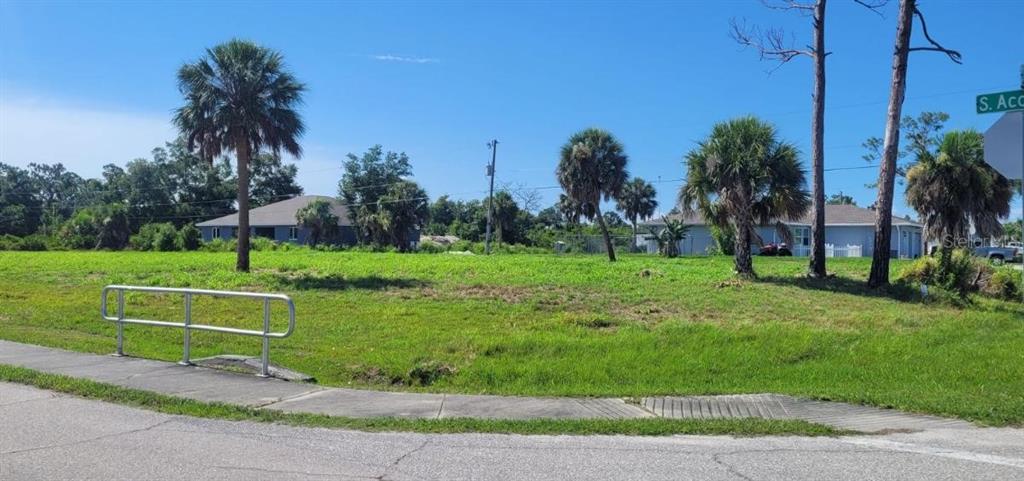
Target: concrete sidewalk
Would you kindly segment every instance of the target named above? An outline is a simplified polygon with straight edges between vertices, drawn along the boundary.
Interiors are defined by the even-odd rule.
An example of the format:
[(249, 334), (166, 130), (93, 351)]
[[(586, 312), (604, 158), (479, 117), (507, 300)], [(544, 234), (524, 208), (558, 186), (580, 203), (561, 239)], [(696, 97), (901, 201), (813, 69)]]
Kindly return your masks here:
[(162, 361), (81, 353), (0, 340), (0, 363), (202, 401), (228, 403), (283, 411), (355, 417), (534, 419), (623, 419), (652, 417), (709, 419), (750, 417), (774, 419), (798, 419), (865, 432), (891, 430), (968, 429), (974, 426), (963, 421), (842, 403), (815, 401), (774, 394), (642, 398), (639, 403), (629, 403), (620, 398), (540, 398), (501, 396), (389, 392), (323, 387), (311, 384), (290, 382)]

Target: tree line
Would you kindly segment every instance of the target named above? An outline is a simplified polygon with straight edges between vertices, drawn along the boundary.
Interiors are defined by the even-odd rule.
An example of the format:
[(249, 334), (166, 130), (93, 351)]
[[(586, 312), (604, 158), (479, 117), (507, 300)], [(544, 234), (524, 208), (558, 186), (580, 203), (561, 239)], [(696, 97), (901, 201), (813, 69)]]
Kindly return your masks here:
[[(149, 223), (168, 223), (177, 228), (210, 218), (235, 212), (237, 180), (226, 158), (209, 163), (187, 150), (182, 138), (152, 150), (151, 159), (139, 158), (130, 161), (122, 167), (114, 164), (104, 165), (100, 177), (87, 178), (70, 171), (62, 164), (29, 164), (26, 168), (0, 163), (0, 235), (27, 236), (35, 234), (51, 238), (69, 248), (122, 248), (128, 245), (129, 237)], [(297, 167), (283, 163), (279, 156), (265, 153), (256, 156), (252, 161), (250, 184), (253, 205), (258, 206), (303, 193), (296, 181)]]

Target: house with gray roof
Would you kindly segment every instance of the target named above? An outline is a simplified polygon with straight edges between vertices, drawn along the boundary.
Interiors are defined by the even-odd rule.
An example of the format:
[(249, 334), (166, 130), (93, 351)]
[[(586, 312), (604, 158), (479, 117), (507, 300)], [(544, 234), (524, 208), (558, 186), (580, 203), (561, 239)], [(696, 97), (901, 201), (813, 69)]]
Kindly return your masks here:
[[(873, 256), (875, 214), (874, 210), (853, 205), (825, 205), (825, 231), (826, 255), (830, 257), (869, 257)], [(924, 254), (923, 225), (910, 219), (893, 216), (890, 252), (894, 258), (917, 258)], [(698, 213), (685, 214), (670, 214), (667, 218), (681, 221), (690, 228), (687, 235), (680, 243), (680, 253), (684, 255), (702, 255), (714, 250), (716, 245), (709, 228)], [(792, 233), (793, 245), (788, 246), (795, 256), (810, 256), (812, 215), (811, 209), (798, 221), (784, 221)], [(638, 245), (652, 253), (657, 251), (657, 245), (649, 231), (663, 228), (665, 222), (659, 218), (644, 223), (638, 238)], [(773, 226), (757, 226), (756, 231), (765, 244), (781, 244), (785, 242)], [(758, 253), (760, 245), (752, 245), (753, 252)]]
[[(339, 234), (334, 242), (343, 245), (352, 245), (356, 243), (356, 234), (353, 226), (349, 219), (348, 209), (335, 198), (326, 196), (306, 195), (291, 198), (249, 210), (250, 233), (251, 237), (263, 237), (279, 242), (288, 242), (300, 244), (309, 243), (310, 229), (297, 225), (296, 212), (305, 207), (315, 200), (324, 200), (331, 204), (331, 211), (338, 219)], [(237, 237), (238, 225), (238, 214), (236, 213), (195, 224), (201, 231), (203, 240), (207, 242), (217, 238), (226, 240)]]

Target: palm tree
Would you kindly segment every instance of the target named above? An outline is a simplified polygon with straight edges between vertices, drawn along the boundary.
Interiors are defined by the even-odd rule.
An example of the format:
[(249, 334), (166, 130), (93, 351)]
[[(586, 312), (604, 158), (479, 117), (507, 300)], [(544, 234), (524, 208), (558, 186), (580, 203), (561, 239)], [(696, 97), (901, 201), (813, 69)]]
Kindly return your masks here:
[(508, 191), (503, 190), (494, 194), (493, 199), (493, 218), (496, 234), (497, 241), (499, 245), (503, 242), (508, 242), (512, 237), (512, 230), (520, 210), (513, 197)]
[(651, 234), (657, 243), (659, 248), (659, 253), (663, 256), (671, 258), (679, 257), (679, 242), (686, 238), (691, 228), (678, 220), (663, 218), (665, 226), (660, 232), (655, 229), (650, 229)]
[(617, 209), (623, 212), (632, 225), (633, 239), (633, 251), (637, 250), (636, 238), (638, 233), (638, 220), (646, 220), (652, 217), (658, 205), (656, 198), (656, 192), (653, 186), (641, 178), (636, 177), (624, 184), (622, 190), (617, 198)]
[(686, 156), (687, 176), (679, 195), (680, 206), (687, 212), (699, 212), (709, 224), (724, 227), (733, 227), (735, 231), (735, 271), (742, 277), (754, 277), (750, 247), (752, 240), (758, 237), (754, 229), (755, 225), (775, 225), (785, 239), (792, 236), (782, 220), (796, 220), (804, 215), (810, 204), (809, 194), (806, 189), (805, 174), (798, 161), (798, 150), (790, 143), (778, 140), (775, 127), (751, 115), (716, 124), (708, 137)]
[(404, 180), (388, 187), (387, 192), (381, 196), (378, 202), (379, 206), (376, 215), (381, 243), (387, 243), (403, 252), (408, 251), (410, 246), (411, 237), (425, 226), (429, 219), (429, 208), (427, 194), (416, 182)]
[(276, 154), (283, 150), (297, 157), (303, 152), (297, 141), (306, 130), (295, 108), (301, 103), (305, 88), (285, 68), (281, 54), (251, 42), (235, 39), (207, 50), (206, 55), (194, 62), (183, 65), (177, 73), (179, 88), (185, 99), (185, 105), (175, 111), (174, 122), (185, 138), (189, 150), (198, 152), (211, 162), (216, 157), (233, 150), (236, 157), (238, 169), (238, 236), (236, 270), (249, 271), (249, 189), (250, 159), (264, 147)]
[(608, 229), (600, 209), (600, 201), (609, 200), (618, 196), (628, 176), (625, 168), (628, 160), (623, 147), (610, 132), (596, 128), (588, 128), (572, 135), (562, 147), (560, 153), (560, 161), (556, 171), (556, 176), (566, 195), (566, 199), (572, 202), (564, 204), (573, 207), (572, 218), (585, 217), (597, 221), (602, 231), (609, 260), (614, 262), (616, 258)]
[(948, 269), (952, 250), (958, 244), (957, 239), (967, 239), (970, 226), (981, 236), (997, 236), (1002, 234), (1002, 226), (999, 219), (1010, 214), (1010, 201), (1013, 195), (1010, 181), (995, 171), (984, 162), (983, 136), (975, 130), (949, 131), (943, 138), (936, 155), (926, 150), (919, 151), (916, 164), (907, 172), (906, 200), (923, 218), (928, 237), (939, 241), (941, 248), (940, 275)]
[(310, 229), (310, 235), (308, 240), (311, 246), (316, 246), (319, 242), (331, 239), (337, 233), (339, 218), (331, 210), (331, 205), (328, 201), (321, 199), (316, 199), (297, 211), (296, 216), (297, 225)]

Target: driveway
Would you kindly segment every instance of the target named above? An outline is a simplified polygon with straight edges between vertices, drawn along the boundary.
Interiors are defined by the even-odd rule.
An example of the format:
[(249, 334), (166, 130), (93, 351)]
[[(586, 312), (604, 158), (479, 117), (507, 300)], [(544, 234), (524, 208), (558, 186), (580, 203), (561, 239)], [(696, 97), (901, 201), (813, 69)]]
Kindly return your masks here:
[(930, 430), (926, 432), (834, 438), (776, 437), (745, 438), (688, 436), (658, 437), (593, 436), (431, 435), (405, 433), (371, 433), (201, 419), (167, 415), (102, 402), (85, 400), (19, 385), (0, 382), (0, 479), (23, 480), (79, 479), (170, 480), (234, 479), (433, 480), (493, 480), (634, 479), (657, 480), (812, 480), (1024, 479), (1024, 431), (1016, 429)]

